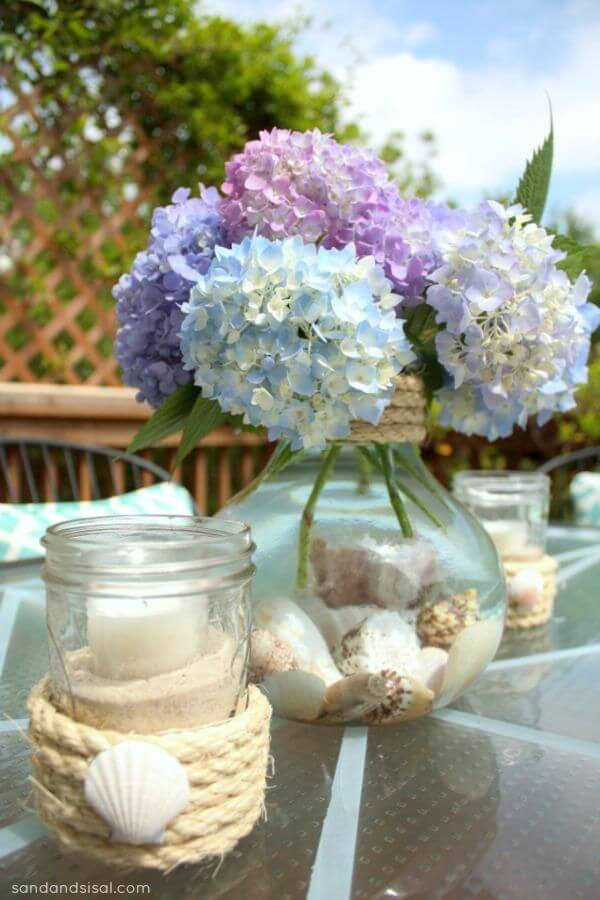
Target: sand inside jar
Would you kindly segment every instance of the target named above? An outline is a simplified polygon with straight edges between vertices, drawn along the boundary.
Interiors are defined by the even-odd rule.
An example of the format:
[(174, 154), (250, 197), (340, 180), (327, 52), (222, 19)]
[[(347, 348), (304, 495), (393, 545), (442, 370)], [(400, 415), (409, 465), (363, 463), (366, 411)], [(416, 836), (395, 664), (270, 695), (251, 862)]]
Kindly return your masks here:
[(185, 667), (145, 679), (119, 681), (98, 677), (92, 670), (92, 653), (88, 647), (66, 654), (65, 665), (70, 691), (56, 692), (54, 698), (57, 706), (80, 721), (101, 729), (109, 729), (126, 732), (153, 733), (178, 728), (191, 728), (224, 720), (234, 712), (237, 704), (245, 653), (238, 647), (238, 653), (230, 635), (209, 627), (205, 652)]

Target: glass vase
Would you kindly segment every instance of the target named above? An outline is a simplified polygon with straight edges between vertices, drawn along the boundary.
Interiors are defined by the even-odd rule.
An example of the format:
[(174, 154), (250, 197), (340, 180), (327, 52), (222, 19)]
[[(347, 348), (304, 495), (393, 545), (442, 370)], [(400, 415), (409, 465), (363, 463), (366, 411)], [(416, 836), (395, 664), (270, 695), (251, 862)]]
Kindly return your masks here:
[[(384, 446), (343, 445), (323, 480), (324, 454), (305, 453), (285, 468), (234, 499), (221, 514), (249, 523), (257, 546), (255, 554), (253, 676), (262, 680), (277, 713), (310, 721), (360, 721), (388, 723), (416, 717), (451, 702), (473, 682), (494, 655), (502, 635), (506, 598), (504, 575), (493, 541), (475, 518), (434, 480), (423, 464), (418, 449), (409, 443)], [(389, 463), (386, 472), (378, 463), (378, 454)]]

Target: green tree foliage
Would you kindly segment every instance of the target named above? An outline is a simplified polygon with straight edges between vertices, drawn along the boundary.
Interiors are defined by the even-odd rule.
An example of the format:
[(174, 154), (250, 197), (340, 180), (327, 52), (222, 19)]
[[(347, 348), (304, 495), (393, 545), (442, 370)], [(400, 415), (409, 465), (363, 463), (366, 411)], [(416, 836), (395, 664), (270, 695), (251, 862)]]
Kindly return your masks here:
[(299, 58), (294, 51), (294, 29), (266, 24), (243, 26), (224, 18), (196, 15), (190, 0), (40, 0), (36, 2), (4, 1), (0, 6), (0, 61), (10, 64), (11, 70), (36, 85), (48, 116), (66, 124), (65, 142), (78, 140), (84, 128), (95, 137), (98, 172), (103, 176), (103, 155), (116, 153), (123, 138), (117, 127), (133, 113), (139, 126), (152, 141), (153, 153), (147, 163), (149, 177), (160, 187), (164, 200), (178, 184), (219, 183), (223, 177), (223, 161), (262, 129), (277, 125), (301, 130), (316, 127), (348, 137), (356, 134), (355, 127), (341, 128), (341, 98), (339, 84), (310, 57)]

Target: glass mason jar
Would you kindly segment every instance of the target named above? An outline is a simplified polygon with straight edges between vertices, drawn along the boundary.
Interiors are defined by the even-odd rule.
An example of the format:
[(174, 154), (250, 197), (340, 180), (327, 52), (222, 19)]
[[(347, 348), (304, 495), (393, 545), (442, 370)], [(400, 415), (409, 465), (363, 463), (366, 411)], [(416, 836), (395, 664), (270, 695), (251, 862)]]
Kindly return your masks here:
[[(277, 664), (262, 659), (256, 679), (266, 675), (264, 683), (277, 713), (308, 720), (328, 718), (322, 711), (331, 710), (330, 720), (386, 722), (411, 718), (452, 701), (477, 677), (494, 655), (502, 635), (506, 598), (504, 576), (494, 545), (478, 521), (434, 480), (423, 464), (418, 449), (412, 444), (393, 444), (384, 450), (344, 444), (326, 478), (320, 485), (324, 455), (306, 453), (252, 491), (242, 492), (222, 513), (249, 522), (257, 545), (254, 620), (264, 653), (270, 642), (264, 631), (274, 636), (273, 652), (282, 667), (309, 674), (314, 680), (287, 672), (278, 679)], [(375, 690), (389, 698), (384, 683), (364, 676), (384, 674), (390, 691), (395, 683), (422, 700), (410, 709), (393, 708), (390, 714), (381, 703), (369, 711), (370, 698), (357, 699), (357, 694)], [(392, 488), (380, 467), (372, 464), (377, 452), (389, 454)], [(325, 702), (320, 704), (314, 675), (326, 685)]]
[(253, 548), (249, 527), (238, 522), (179, 516), (123, 516), (63, 522), (48, 529), (43, 541), (47, 553), (43, 574), (46, 585), (51, 684), (55, 705), (76, 719), (103, 729), (152, 733), (172, 729), (189, 728), (226, 719), (234, 713), (246, 689), (250, 623), (250, 584), (254, 569), (251, 559)]
[(525, 561), (539, 559), (545, 552), (550, 499), (550, 478), (544, 473), (503, 470), (472, 471), (468, 470), (455, 474), (453, 482), (453, 491), (456, 497), (476, 515), (490, 535), (503, 559)]

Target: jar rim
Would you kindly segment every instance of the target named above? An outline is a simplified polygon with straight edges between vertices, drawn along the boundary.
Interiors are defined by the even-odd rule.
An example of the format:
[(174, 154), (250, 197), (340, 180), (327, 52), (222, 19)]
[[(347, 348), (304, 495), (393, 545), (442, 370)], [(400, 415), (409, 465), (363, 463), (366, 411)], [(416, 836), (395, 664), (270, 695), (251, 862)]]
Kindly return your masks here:
[(47, 548), (55, 538), (73, 538), (73, 532), (79, 531), (82, 539), (91, 534), (97, 535), (98, 531), (108, 531), (116, 527), (139, 527), (162, 528), (172, 534), (177, 531), (182, 540), (189, 534), (189, 540), (197, 540), (201, 535), (203, 540), (218, 540), (224, 537), (250, 536), (250, 527), (242, 521), (200, 516), (159, 514), (150, 514), (120, 515), (65, 520), (49, 526), (40, 542)]
[(64, 583), (86, 585), (87, 589), (110, 591), (113, 584), (119, 583), (121, 591), (126, 583), (133, 583), (136, 579), (151, 578), (159, 590), (177, 590), (182, 581), (214, 581), (215, 585), (251, 577), (254, 569), (250, 560), (254, 547), (249, 526), (239, 521), (196, 516), (141, 514), (128, 516), (111, 516), (63, 521), (48, 528), (41, 542), (47, 551), (43, 577)]
[(511, 493), (538, 493), (542, 490), (548, 493), (550, 488), (550, 478), (545, 472), (532, 472), (517, 470), (462, 470), (453, 474), (453, 487), (472, 487), (491, 491), (495, 490), (504, 494)]

